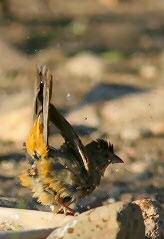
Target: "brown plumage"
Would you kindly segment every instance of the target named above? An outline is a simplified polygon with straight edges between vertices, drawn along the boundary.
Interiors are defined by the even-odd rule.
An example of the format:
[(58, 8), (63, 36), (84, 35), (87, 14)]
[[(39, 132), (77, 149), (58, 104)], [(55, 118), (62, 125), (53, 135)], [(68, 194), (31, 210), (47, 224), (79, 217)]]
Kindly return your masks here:
[[(72, 212), (74, 211), (69, 206), (72, 202), (76, 201), (76, 202), (88, 195), (98, 186), (107, 166), (111, 163), (120, 163), (124, 162), (114, 153), (113, 145), (102, 139), (98, 139), (84, 146), (73, 128), (59, 112), (54, 105), (50, 103), (52, 87), (52, 76), (46, 67), (40, 67), (37, 71), (37, 77), (35, 90), (33, 123), (26, 141), (26, 145), (28, 166), (21, 175), (20, 178), (22, 185), (31, 189), (35, 198), (44, 205), (49, 205), (55, 213), (62, 208)], [(51, 147), (48, 142), (49, 130), (49, 121), (53, 123), (59, 131), (65, 140), (65, 143), (58, 149)]]

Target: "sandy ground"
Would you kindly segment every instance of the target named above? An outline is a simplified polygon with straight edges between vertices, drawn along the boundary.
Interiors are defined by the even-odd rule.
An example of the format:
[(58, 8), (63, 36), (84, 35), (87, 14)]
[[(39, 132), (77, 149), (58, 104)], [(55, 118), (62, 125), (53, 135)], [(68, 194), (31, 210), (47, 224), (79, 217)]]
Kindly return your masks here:
[[(164, 184), (162, 180), (164, 173), (164, 110), (163, 106), (164, 92), (164, 51), (163, 44), (164, 4), (163, 0), (159, 1), (116, 1), (99, 0), (76, 1), (70, 0), (68, 4), (64, 1), (28, 1), (29, 10), (23, 1), (0, 1), (0, 16), (1, 20), (0, 29), (1, 36), (0, 43), (0, 126), (0, 206), (48, 210), (50, 209), (40, 206), (31, 196), (31, 192), (20, 185), (18, 176), (25, 164), (23, 144), (26, 138), (31, 122), (32, 99), (36, 64), (46, 64), (52, 71), (54, 76), (53, 101), (75, 127), (84, 143), (96, 138), (102, 137), (114, 143), (117, 153), (125, 161), (123, 165), (109, 166), (100, 186), (89, 199), (84, 200), (81, 204), (84, 211), (89, 205), (92, 207), (117, 200), (128, 201), (146, 197), (156, 199), (163, 204), (164, 193), (163, 195)], [(62, 139), (52, 128), (51, 143), (56, 147), (60, 146)]]

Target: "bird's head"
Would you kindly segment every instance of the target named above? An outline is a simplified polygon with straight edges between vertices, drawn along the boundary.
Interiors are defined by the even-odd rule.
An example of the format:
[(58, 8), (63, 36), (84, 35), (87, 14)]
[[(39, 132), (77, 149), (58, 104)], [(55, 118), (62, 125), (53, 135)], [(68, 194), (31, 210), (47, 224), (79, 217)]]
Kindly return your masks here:
[(103, 176), (105, 170), (108, 165), (112, 163), (112, 164), (117, 163), (123, 163), (123, 160), (118, 157), (114, 152), (114, 148), (112, 144), (111, 143), (106, 141), (102, 139), (98, 139), (95, 141), (90, 142), (92, 143), (87, 144), (85, 148), (86, 148), (87, 152), (87, 153), (89, 157), (93, 162), (95, 166), (100, 171)]

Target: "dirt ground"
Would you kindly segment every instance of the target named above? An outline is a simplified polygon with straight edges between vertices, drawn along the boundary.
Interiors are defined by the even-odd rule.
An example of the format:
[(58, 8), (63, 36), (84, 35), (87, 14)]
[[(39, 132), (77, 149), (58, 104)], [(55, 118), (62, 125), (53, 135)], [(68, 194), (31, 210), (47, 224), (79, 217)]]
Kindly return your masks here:
[[(24, 1), (20, 0), (5, 0), (0, 2), (0, 55), (0, 149), (0, 206), (48, 210), (40, 205), (32, 198), (29, 190), (21, 186), (18, 177), (25, 164), (25, 153), (23, 147), (32, 119), (31, 113), (32, 107), (33, 87), (35, 76), (35, 69), (38, 64), (45, 64), (52, 70), (54, 77), (53, 96), (52, 100), (55, 104), (75, 127), (83, 142), (87, 143), (92, 139), (102, 137), (112, 142), (118, 155), (124, 160), (124, 164), (109, 166), (100, 186), (89, 198), (84, 200), (78, 207), (84, 209), (115, 201), (130, 201), (144, 197), (157, 199), (160, 203), (164, 203), (164, 119), (164, 33), (164, 1), (142, 0), (137, 1), (131, 0), (87, 0), (83, 1), (43, 0)], [(59, 147), (62, 141), (56, 130), (52, 128), (51, 142), (54, 147)]]

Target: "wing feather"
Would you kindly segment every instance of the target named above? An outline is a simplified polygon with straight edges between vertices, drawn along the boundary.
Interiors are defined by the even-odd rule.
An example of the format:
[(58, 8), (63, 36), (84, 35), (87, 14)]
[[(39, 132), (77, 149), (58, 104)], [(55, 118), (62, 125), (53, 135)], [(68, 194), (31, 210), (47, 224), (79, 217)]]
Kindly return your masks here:
[(34, 115), (36, 116), (40, 110), (41, 107), (43, 107), (43, 114), (44, 136), (45, 140), (48, 144), (48, 124), (49, 120), (53, 123), (60, 132), (64, 139), (67, 147), (71, 152), (74, 156), (74, 157), (78, 162), (80, 166), (84, 170), (89, 174), (89, 162), (86, 150), (83, 144), (74, 129), (71, 125), (57, 109), (54, 105), (50, 103), (51, 96), (52, 92), (52, 82), (53, 78), (52, 76), (45, 66), (44, 67), (40, 66), (37, 71), (37, 75), (38, 75), (35, 88), (34, 109)]
[(85, 148), (77, 134), (74, 129), (69, 123), (63, 116), (62, 114), (58, 112), (58, 111), (54, 105), (50, 104), (50, 120), (58, 129), (65, 140), (65, 142), (69, 149), (73, 152), (75, 157), (78, 161), (82, 168), (83, 167), (89, 174), (89, 162)]

